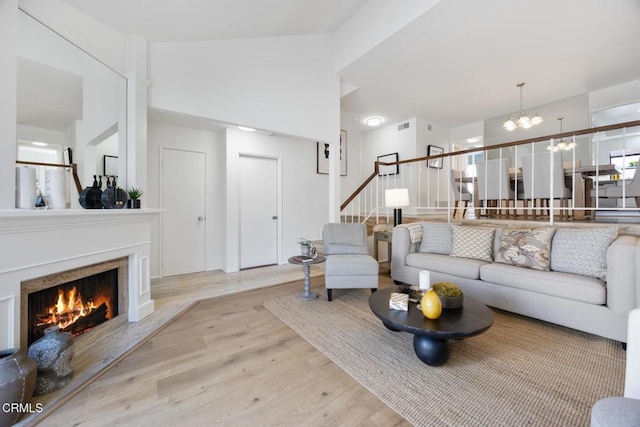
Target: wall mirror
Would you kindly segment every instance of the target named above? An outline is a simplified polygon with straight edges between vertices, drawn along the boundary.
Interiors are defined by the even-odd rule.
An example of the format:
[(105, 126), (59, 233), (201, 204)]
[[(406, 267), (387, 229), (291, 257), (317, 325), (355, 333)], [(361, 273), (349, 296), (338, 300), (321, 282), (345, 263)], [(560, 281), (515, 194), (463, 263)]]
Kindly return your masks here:
[[(69, 161), (69, 154), (72, 153), (72, 161), (78, 165), (78, 174), (83, 187), (91, 186), (94, 175), (102, 175), (104, 156), (117, 157), (118, 185), (126, 188), (127, 143), (126, 138), (126, 79), (23, 11), (19, 11), (18, 20), (17, 69), (17, 160), (64, 164)], [(38, 170), (38, 185), (42, 191), (44, 187), (42, 177), (44, 171)], [(77, 199), (75, 186), (68, 196), (72, 201)]]

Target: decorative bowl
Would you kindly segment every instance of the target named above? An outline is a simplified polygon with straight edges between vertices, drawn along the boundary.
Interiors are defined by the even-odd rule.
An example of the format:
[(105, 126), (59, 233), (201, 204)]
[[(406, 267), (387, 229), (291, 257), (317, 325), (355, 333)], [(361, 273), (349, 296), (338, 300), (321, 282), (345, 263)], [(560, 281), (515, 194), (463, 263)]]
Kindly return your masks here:
[(463, 295), (451, 297), (443, 296), (439, 296), (442, 306), (443, 309), (454, 309), (461, 308), (463, 305)]

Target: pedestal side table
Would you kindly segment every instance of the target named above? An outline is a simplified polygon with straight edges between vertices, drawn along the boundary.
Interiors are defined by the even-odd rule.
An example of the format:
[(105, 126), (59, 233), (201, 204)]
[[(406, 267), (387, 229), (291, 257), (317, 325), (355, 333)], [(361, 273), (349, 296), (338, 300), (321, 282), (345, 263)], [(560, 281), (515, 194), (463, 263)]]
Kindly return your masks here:
[(298, 294), (298, 298), (302, 300), (311, 300), (317, 298), (319, 294), (310, 291), (310, 264), (319, 264), (325, 262), (327, 259), (323, 256), (317, 256), (316, 258), (310, 261), (306, 262), (299, 261), (295, 259), (297, 257), (290, 257), (288, 260), (289, 263), (297, 265), (304, 265), (304, 292)]

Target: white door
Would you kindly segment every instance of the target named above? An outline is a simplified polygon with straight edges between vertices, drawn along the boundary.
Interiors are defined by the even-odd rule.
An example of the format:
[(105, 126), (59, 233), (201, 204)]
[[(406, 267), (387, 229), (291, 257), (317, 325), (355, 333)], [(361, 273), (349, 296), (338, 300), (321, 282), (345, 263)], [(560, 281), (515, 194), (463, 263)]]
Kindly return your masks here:
[(206, 229), (205, 192), (205, 153), (168, 149), (164, 148), (162, 152), (161, 206), (165, 211), (162, 218), (162, 276), (168, 276), (205, 271), (205, 233)]
[(277, 245), (277, 229), (278, 225), (277, 214), (277, 159), (248, 156), (240, 156), (240, 269), (274, 264), (278, 264)]

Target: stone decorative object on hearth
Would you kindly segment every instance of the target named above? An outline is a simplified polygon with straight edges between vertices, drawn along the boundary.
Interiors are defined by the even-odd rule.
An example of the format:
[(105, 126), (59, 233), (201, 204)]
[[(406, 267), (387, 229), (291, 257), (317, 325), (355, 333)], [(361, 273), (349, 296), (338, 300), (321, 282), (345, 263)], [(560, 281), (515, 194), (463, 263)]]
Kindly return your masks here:
[(45, 335), (36, 341), (29, 347), (28, 352), (29, 357), (35, 360), (38, 367), (35, 391), (34, 396), (47, 394), (64, 386), (70, 382), (73, 376), (73, 357), (74, 353), (73, 344), (73, 338), (72, 334), (65, 332), (61, 332), (59, 326), (55, 326), (45, 329)]
[[(0, 351), (0, 402), (4, 405), (9, 405), (14, 403), (24, 405), (31, 401), (35, 385), (37, 366), (36, 362), (28, 357), (26, 353), (16, 348), (13, 348)], [(13, 410), (9, 407), (4, 407), (0, 414), (0, 426), (8, 426), (16, 423), (24, 412)]]

